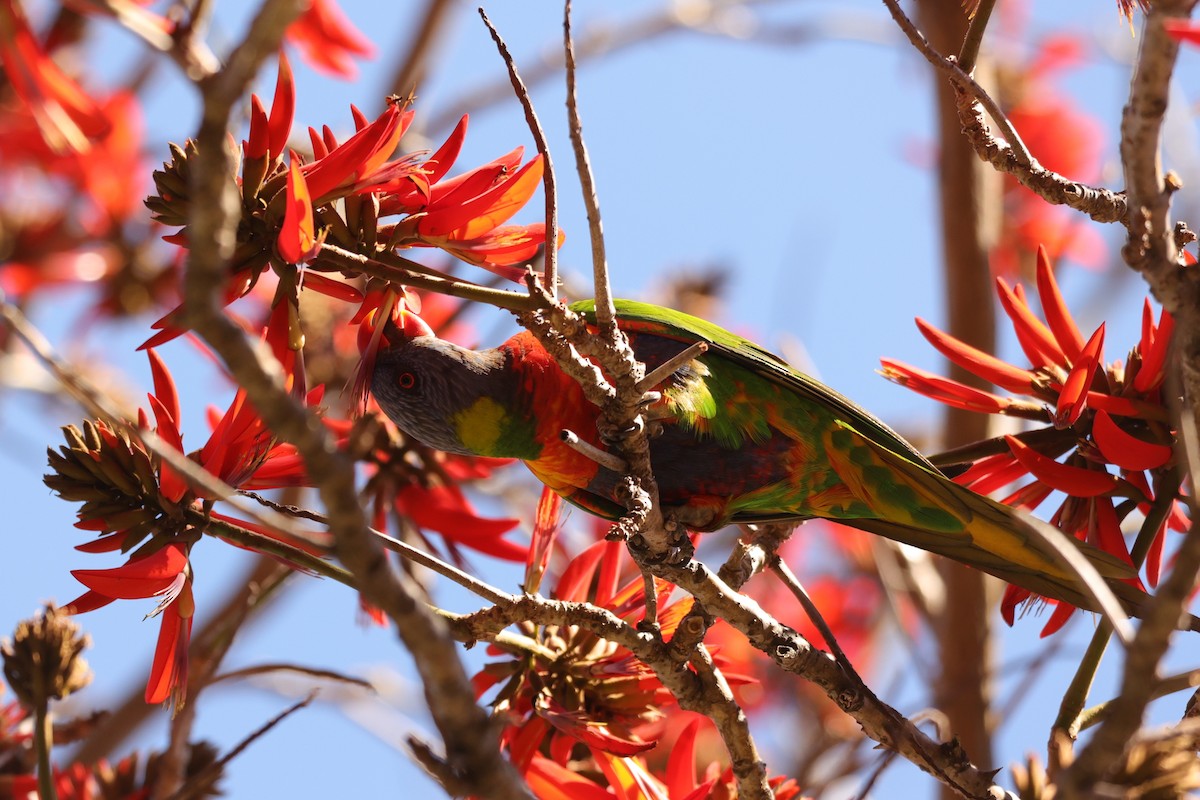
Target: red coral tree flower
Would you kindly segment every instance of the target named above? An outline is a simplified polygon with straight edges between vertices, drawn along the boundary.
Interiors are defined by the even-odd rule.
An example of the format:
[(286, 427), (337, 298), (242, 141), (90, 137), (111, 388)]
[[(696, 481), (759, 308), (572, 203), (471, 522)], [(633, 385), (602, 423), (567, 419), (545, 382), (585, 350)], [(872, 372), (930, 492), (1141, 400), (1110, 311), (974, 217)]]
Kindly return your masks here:
[[(295, 95), (290, 68), (281, 57), (274, 99), (269, 113), (258, 98), (252, 98), (249, 135), (242, 145), (241, 185), (244, 212), (223, 298), (226, 305), (249, 293), (267, 270), (276, 274), (290, 304), (299, 305), (295, 291), (313, 290), (345, 302), (360, 303), (365, 299), (355, 280), (364, 272), (400, 285), (413, 273), (438, 272), (399, 255), (412, 247), (436, 248), (514, 280), (521, 280), (525, 270), (512, 266), (533, 257), (545, 241), (544, 226), (507, 224), (538, 188), (542, 171), (540, 157), (521, 165), (522, 149), (461, 176), (443, 180), (456, 160), (466, 131), (466, 117), (431, 157), (426, 152), (394, 153), (415, 114), (396, 97), (373, 122), (352, 106), (355, 134), (341, 143), (330, 128), (308, 129), (312, 155), (308, 160), (293, 151), (285, 166), (283, 157), (295, 107)], [(187, 162), (196, 152), (190, 143), (184, 148), (172, 146), (172, 160), (154, 174), (157, 193), (145, 201), (157, 221), (169, 226), (186, 226), (189, 216)], [(153, 324), (157, 332), (143, 346), (158, 346), (184, 332), (178, 307)], [(186, 248), (188, 230), (184, 227), (165, 238)]]
[[(609, 757), (630, 757), (654, 748), (662, 715), (675, 708), (675, 699), (650, 668), (627, 649), (580, 626), (545, 625), (530, 633), (534, 643), (528, 649), (508, 651), (509, 659), (489, 663), (473, 679), (478, 695), (500, 686), (493, 702), (497, 715), (508, 721), (501, 737), (516, 768), (525, 770), (538, 754), (560, 764), (589, 753), (600, 763)], [(646, 615), (645, 583), (639, 574), (621, 584), (625, 548), (618, 542), (598, 542), (572, 560), (556, 583), (555, 599), (593, 604), (634, 625)], [(662, 581), (656, 583), (658, 622), (663, 635), (669, 639), (693, 604), (690, 597), (668, 602), (675, 587)], [(493, 645), (489, 652), (496, 654), (506, 651)], [(732, 683), (740, 680), (727, 674)]]
[[(918, 318), (917, 323), (924, 336), (949, 360), (1017, 396), (1006, 396), (969, 387), (890, 359), (882, 359), (884, 377), (949, 405), (982, 413), (1010, 415), (1041, 423), (1041, 427), (996, 439), (970, 450), (969, 468), (954, 480), (986, 495), (1021, 481), (1001, 502), (1032, 510), (1056, 492), (1065, 496), (1050, 521), (1065, 533), (1099, 546), (1136, 567), (1145, 564), (1147, 582), (1157, 584), (1166, 529), (1184, 530), (1188, 524), (1173, 467), (1175, 435), (1163, 392), (1174, 321), (1164, 309), (1156, 320), (1148, 298), (1144, 306), (1141, 335), (1125, 362), (1104, 362), (1104, 325), (1085, 339), (1061, 296), (1045, 248), (1038, 250), (1037, 290), (1045, 320), (1034, 314), (1020, 285), (1011, 288), (1003, 278), (997, 278), (998, 295), (1029, 366), (1012, 365), (959, 341)], [(1132, 549), (1127, 545), (1120, 523), (1137, 509), (1147, 517)], [(1032, 599), (1028, 591), (1009, 585), (1001, 609), (1011, 625), (1017, 605)], [(1075, 608), (1054, 600), (1056, 608), (1042, 633), (1047, 636), (1062, 627)]]
[[(217, 513), (207, 506), (217, 499), (142, 446), (100, 423), (86, 426), (84, 435), (68, 433), (68, 443), (76, 445), (49, 459), (57, 475), (48, 475), (45, 482), (67, 499), (84, 499), (77, 528), (99, 532), (101, 537), (76, 548), (84, 552), (135, 551), (124, 566), (101, 570), (76, 570), (72, 574), (90, 590), (68, 606), (75, 614), (88, 611), (120, 599), (161, 597), (156, 613), (163, 619), (146, 692), (147, 702), (181, 701), (186, 690), (187, 648), (194, 608), (190, 553), (205, 528), (214, 523), (233, 525), (315, 554), (321, 551), (313, 543)], [(239, 389), (226, 412), (212, 414), (213, 430), (203, 447), (187, 456), (215, 478), (232, 487), (269, 487), (307, 484), (307, 478), (293, 448), (281, 446), (248, 401), (244, 389)], [(152, 415), (156, 435), (183, 456), (179, 396), (167, 366), (153, 349), (148, 352), (155, 389), (149, 396), (151, 415), (140, 414), (140, 428), (149, 430)], [(287, 315), (277, 310), (263, 335), (285, 367), (292, 392), (304, 395), (303, 369), (288, 346)], [(306, 394), (309, 404), (320, 402), (320, 387)]]

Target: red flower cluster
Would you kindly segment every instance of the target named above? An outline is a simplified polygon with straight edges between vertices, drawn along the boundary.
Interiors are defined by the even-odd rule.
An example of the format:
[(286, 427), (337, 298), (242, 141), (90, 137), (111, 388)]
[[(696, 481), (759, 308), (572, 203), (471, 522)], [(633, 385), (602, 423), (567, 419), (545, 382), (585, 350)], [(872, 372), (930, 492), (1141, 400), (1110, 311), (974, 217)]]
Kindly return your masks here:
[[(507, 654), (510, 659), (489, 663), (472, 679), (480, 696), (499, 686), (492, 702), (498, 716), (507, 721), (501, 738), (510, 758), (540, 800), (564, 800), (569, 797), (674, 798), (737, 797), (731, 770), (710, 763), (702, 779), (696, 780), (694, 746), (700, 720), (694, 720), (680, 733), (663, 773), (651, 767), (646, 757), (660, 742), (666, 720), (683, 713), (652, 670), (625, 648), (574, 625), (525, 628), (532, 641), (528, 648), (491, 646), (490, 655)], [(635, 625), (646, 617), (645, 584), (640, 574), (624, 579), (632, 564), (622, 543), (602, 541), (591, 546), (570, 561), (555, 584), (554, 599), (594, 604)], [(693, 604), (691, 597), (670, 601), (674, 586), (657, 581), (657, 624), (668, 641)], [(750, 680), (737, 671), (738, 665), (714, 649), (714, 659), (731, 685), (742, 686)], [(542, 503), (535, 538), (548, 536), (557, 521), (553, 503)], [(794, 782), (776, 779), (776, 797), (793, 798), (799, 791)], [(590, 763), (590, 769), (577, 769), (580, 762)]]
[[(993, 414), (1016, 416), (1043, 423), (1043, 427), (995, 440), (991, 452), (954, 479), (985, 495), (1023, 480), (1002, 502), (1032, 510), (1056, 492), (1066, 495), (1050, 521), (1068, 534), (1092, 543), (1139, 567), (1145, 559), (1147, 581), (1154, 586), (1159, 574), (1165, 529), (1183, 530), (1188, 523), (1181, 503), (1174, 499), (1179, 487), (1171, 482), (1175, 436), (1163, 393), (1174, 321), (1164, 309), (1156, 322), (1149, 300), (1145, 302), (1141, 335), (1124, 364), (1104, 360), (1104, 324), (1086, 339), (1076, 325), (1060, 293), (1045, 249), (1038, 249), (1037, 288), (1045, 321), (1035, 316), (1020, 285), (1011, 288), (1002, 278), (997, 279), (998, 295), (1030, 366), (1012, 365), (959, 341), (918, 318), (917, 325), (929, 341), (952, 362), (1012, 393), (1030, 398), (1008, 397), (970, 387), (890, 359), (883, 359), (883, 374), (891, 380), (954, 407)], [(1167, 510), (1157, 527), (1144, 533), (1131, 553), (1121, 529), (1121, 520), (1137, 509), (1144, 512), (1160, 501)], [(1011, 625), (1017, 604), (1030, 599), (1030, 593), (1010, 585), (1001, 608)], [(1042, 635), (1058, 630), (1075, 609), (1053, 600), (1057, 606)]]
[[(653, 739), (644, 739), (650, 727), (675, 700), (650, 669), (625, 648), (581, 628), (547, 626), (533, 634), (540, 647), (529, 652), (513, 653), (513, 659), (490, 663), (473, 679), (479, 695), (502, 683), (493, 705), (508, 722), (501, 737), (517, 769), (525, 769), (538, 751), (559, 763), (566, 763), (580, 743), (589, 749), (623, 757), (643, 752), (655, 746)], [(554, 594), (555, 599), (593, 603), (634, 624), (645, 616), (644, 584), (640, 576), (619, 586), (622, 565), (628, 559), (620, 542), (596, 542), (571, 561), (558, 580)], [(691, 599), (666, 603), (674, 587), (661, 582), (658, 587), (659, 625), (668, 639), (691, 606)], [(490, 652), (501, 653), (494, 645)]]
[[(525, 273), (512, 265), (530, 259), (544, 245), (544, 225), (505, 225), (529, 199), (540, 183), (542, 172), (540, 155), (521, 166), (521, 147), (492, 163), (447, 180), (467, 132), (465, 116), (445, 143), (430, 156), (420, 152), (392, 156), (415, 114), (396, 99), (372, 122), (352, 106), (356, 133), (341, 143), (329, 128), (307, 130), (313, 155), (308, 161), (291, 149), (284, 161), (295, 105), (294, 87), (288, 62), (282, 57), (270, 113), (253, 97), (248, 139), (242, 145), (241, 188), (245, 214), (225, 293), (226, 304), (248, 294), (268, 268), (280, 279), (275, 301), (298, 307), (298, 292), (307, 288), (346, 302), (363, 303), (364, 295), (356, 285), (328, 275), (357, 276), (344, 262), (323, 256), (322, 245), (327, 243), (374, 260), (414, 247), (434, 247), (515, 281)], [(189, 210), (186, 175), (192, 148), (174, 148), (172, 161), (154, 175), (159, 194), (146, 199), (157, 220), (168, 225), (186, 225)], [(176, 308), (153, 325), (161, 331), (144, 346), (157, 346), (182, 333)], [(186, 227), (166, 239), (187, 246)]]
[[(99, 447), (89, 448), (86, 456), (105, 466), (100, 471), (109, 480), (104, 502), (84, 503), (77, 528), (101, 532), (101, 537), (76, 548), (84, 553), (133, 552), (126, 564), (115, 568), (71, 572), (89, 590), (67, 606), (74, 613), (83, 613), (121, 599), (158, 598), (160, 602), (152, 615), (161, 615), (161, 629), (146, 691), (146, 702), (183, 701), (186, 690), (188, 644), (195, 607), (189, 554), (208, 518), (227, 522), (314, 552), (310, 543), (278, 534), (254, 524), (209, 511), (208, 516), (189, 516), (185, 510), (199, 511), (214, 498), (159, 459), (100, 423), (94, 426)], [(187, 456), (213, 476), (233, 488), (267, 488), (304, 484), (308, 481), (292, 447), (278, 444), (240, 388), (226, 412), (212, 415), (213, 431), (203, 447)], [(183, 455), (179, 397), (168, 369), (152, 349), (148, 354), (155, 390), (149, 397), (155, 434)], [(264, 335), (282, 362), (289, 366), (289, 381), (294, 391), (303, 394), (303, 374), (293, 356), (288, 356), (286, 318), (276, 314)], [(59, 476), (47, 476), (47, 482), (69, 500), (78, 488), (61, 484), (64, 471), (51, 455)], [(308, 404), (319, 404), (323, 391), (319, 388), (307, 393)], [(139, 423), (143, 429), (151, 429), (148, 415), (141, 413)]]
[[(653, 771), (641, 757), (622, 757), (609, 753), (593, 753), (598, 774), (591, 778), (586, 771), (574, 769), (540, 755), (534, 755), (524, 777), (538, 800), (698, 800), (736, 800), (738, 793), (731, 766), (723, 768), (716, 762), (706, 763), (698, 780), (696, 773), (698, 759), (696, 741), (702, 725), (709, 724), (703, 717), (690, 721), (673, 745), (664, 770)], [(795, 780), (777, 776), (769, 780), (776, 800), (800, 800), (800, 788)]]

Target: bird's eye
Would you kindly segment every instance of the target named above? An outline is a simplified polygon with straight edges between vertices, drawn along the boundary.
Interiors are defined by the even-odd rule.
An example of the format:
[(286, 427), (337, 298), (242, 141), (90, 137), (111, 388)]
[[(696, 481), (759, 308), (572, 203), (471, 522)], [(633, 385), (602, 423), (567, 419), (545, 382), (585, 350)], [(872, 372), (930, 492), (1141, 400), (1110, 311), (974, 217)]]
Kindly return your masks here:
[(404, 372), (399, 375), (397, 379), (398, 386), (402, 389), (407, 390), (413, 389), (416, 384), (416, 376), (410, 372)]

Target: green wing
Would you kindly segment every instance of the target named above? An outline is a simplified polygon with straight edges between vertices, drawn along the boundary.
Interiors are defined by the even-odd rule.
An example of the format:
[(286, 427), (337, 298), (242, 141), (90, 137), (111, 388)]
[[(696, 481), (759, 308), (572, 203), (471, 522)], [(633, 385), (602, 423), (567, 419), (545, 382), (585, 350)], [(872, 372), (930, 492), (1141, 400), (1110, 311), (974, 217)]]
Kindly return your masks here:
[[(798, 371), (777, 356), (758, 345), (705, 320), (682, 312), (643, 302), (617, 299), (614, 303), (622, 329), (641, 331), (689, 343), (703, 341), (708, 343), (712, 351), (828, 409), (851, 428), (886, 449), (932, 472), (938, 472), (924, 456), (883, 422), (867, 411), (831, 388)], [(572, 304), (571, 309), (594, 321), (594, 300), (584, 300)]]

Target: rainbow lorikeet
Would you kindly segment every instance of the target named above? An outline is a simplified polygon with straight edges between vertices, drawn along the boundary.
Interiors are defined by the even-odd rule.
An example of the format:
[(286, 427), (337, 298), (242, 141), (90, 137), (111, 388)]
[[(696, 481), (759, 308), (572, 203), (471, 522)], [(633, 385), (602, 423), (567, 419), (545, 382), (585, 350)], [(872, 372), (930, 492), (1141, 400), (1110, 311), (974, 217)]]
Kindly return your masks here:
[[(712, 531), (728, 524), (821, 518), (834, 520), (960, 561), (1039, 594), (1096, 610), (1077, 578), (1052, 559), (1015, 518), (1014, 511), (949, 480), (906, 441), (865, 410), (756, 345), (700, 318), (646, 303), (616, 301), (618, 323), (649, 372), (697, 342), (707, 342), (707, 351), (672, 373), (656, 390), (662, 395), (645, 413), (661, 424), (649, 443), (662, 506), (692, 530)], [(400, 429), (429, 446), (452, 453), (522, 459), (540, 481), (572, 503), (605, 518), (616, 519), (624, 512), (616, 497), (619, 476), (566, 444), (560, 435), (564, 428), (603, 449), (597, 429), (598, 410), (530, 332), (520, 332), (495, 349), (471, 351), (407, 326), (404, 332), (395, 331), (376, 362), (372, 390), (379, 404)], [(1148, 597), (1133, 585), (1134, 568), (1103, 550), (1076, 542), (1131, 613)], [(584, 300), (571, 308), (594, 320), (594, 303)]]

